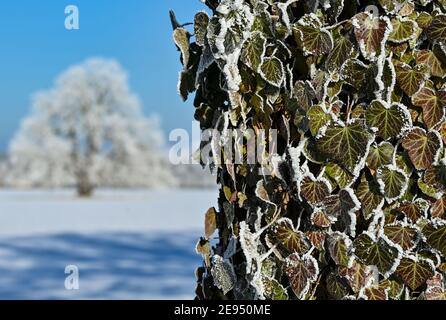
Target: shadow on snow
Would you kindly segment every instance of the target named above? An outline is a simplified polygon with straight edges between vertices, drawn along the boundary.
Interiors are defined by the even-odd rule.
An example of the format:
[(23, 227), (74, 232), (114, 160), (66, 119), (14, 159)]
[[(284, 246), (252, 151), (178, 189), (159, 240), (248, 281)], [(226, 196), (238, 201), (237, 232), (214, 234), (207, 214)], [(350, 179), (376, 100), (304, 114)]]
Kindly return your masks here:
[[(181, 298), (192, 299), (194, 295), (194, 270), (202, 261), (194, 251), (198, 232), (186, 233), (158, 233), (151, 235), (139, 233), (102, 233), (97, 235), (85, 234), (64, 234), (48, 236), (38, 236), (0, 239), (0, 299), (170, 299)], [(66, 290), (64, 286), (66, 274), (64, 273), (66, 265), (76, 265), (79, 269), (79, 290)]]

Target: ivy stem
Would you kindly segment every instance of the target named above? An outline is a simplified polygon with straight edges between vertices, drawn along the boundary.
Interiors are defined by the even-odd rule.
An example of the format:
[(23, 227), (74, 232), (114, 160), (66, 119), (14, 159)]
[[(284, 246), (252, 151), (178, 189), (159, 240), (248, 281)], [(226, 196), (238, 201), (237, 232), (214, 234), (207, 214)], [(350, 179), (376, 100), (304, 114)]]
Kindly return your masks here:
[(351, 107), (350, 101), (350, 98), (351, 97), (347, 96), (347, 116), (346, 114), (347, 118), (347, 123), (351, 122), (350, 121)]

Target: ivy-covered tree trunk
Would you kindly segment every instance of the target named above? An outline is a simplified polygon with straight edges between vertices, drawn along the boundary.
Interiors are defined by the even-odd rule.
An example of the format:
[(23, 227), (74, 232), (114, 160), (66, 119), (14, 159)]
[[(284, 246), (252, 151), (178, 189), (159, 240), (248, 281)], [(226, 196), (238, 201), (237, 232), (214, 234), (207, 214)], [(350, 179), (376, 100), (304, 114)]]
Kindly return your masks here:
[[(180, 74), (179, 91), (184, 100), (195, 91), (195, 116), (204, 131), (213, 129), (212, 139), (202, 142), (201, 148), (210, 151), (210, 157), (202, 156), (202, 161), (215, 171), (220, 188), (219, 206), (205, 214), (205, 233), (196, 250), (203, 255), (203, 266), (197, 269), (197, 298), (203, 299), (445, 299), (446, 245), (446, 166), (444, 144), (446, 140), (446, 2), (441, 0), (390, 0), (368, 1), (344, 0), (207, 0), (208, 12), (197, 13), (190, 32), (174, 20), (174, 40), (180, 51), (184, 68)], [(253, 138), (259, 146), (253, 163), (248, 142)]]

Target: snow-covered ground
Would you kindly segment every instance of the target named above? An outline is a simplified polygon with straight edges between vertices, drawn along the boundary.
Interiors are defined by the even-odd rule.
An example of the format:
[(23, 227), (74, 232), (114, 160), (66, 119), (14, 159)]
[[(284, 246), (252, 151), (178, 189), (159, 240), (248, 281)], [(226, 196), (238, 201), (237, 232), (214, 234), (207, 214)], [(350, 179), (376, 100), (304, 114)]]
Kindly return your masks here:
[[(92, 199), (77, 199), (72, 190), (54, 191), (4, 191), (0, 192), (0, 299), (83, 299), (172, 299), (177, 298), (192, 299), (194, 295), (194, 270), (202, 261), (194, 252), (195, 242), (202, 233), (204, 212), (216, 202), (217, 190), (116, 191), (108, 190), (98, 191)], [(76, 265), (79, 270), (79, 290), (66, 290), (64, 285), (66, 276), (64, 272), (67, 265)]]

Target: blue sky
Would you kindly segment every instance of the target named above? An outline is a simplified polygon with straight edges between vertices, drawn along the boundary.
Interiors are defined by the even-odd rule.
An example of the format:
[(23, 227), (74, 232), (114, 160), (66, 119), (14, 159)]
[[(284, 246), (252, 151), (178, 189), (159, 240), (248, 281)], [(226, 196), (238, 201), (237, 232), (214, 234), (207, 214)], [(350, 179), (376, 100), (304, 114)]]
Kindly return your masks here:
[[(0, 151), (5, 151), (21, 120), (30, 111), (30, 98), (33, 92), (51, 87), (55, 78), (70, 65), (81, 62), (89, 57), (98, 56), (116, 58), (129, 73), (131, 88), (141, 99), (146, 114), (158, 113), (161, 117), (163, 129), (166, 134), (173, 128), (183, 128), (190, 129), (193, 115), (192, 100), (184, 104), (176, 92), (177, 75), (180, 69), (179, 56), (172, 41), (170, 22), (168, 16), (168, 9), (174, 9), (180, 22), (192, 21), (195, 12), (206, 8), (199, 0), (56, 0), (39, 1), (35, 0), (0, 1)], [(65, 17), (64, 8), (71, 4), (78, 6), (80, 14), (80, 29), (75, 31), (67, 31), (64, 26)]]

